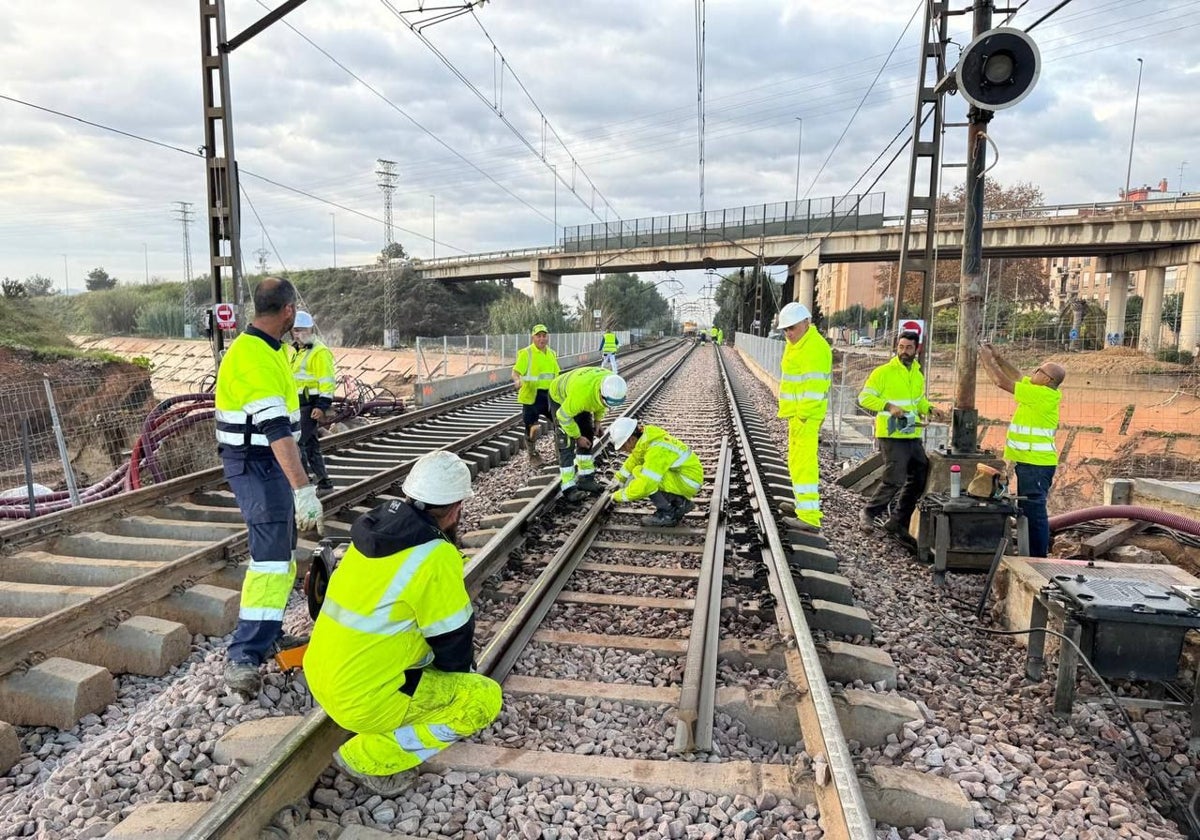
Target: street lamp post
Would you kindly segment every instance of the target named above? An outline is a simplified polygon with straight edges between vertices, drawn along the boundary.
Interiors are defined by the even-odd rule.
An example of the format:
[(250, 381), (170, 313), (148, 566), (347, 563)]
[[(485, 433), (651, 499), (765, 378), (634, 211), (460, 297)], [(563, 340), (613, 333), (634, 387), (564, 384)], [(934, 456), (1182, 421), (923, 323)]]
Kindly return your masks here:
[(794, 201), (798, 206), (799, 198), (800, 172), (801, 166), (802, 136), (803, 138), (803, 120), (800, 116), (795, 118), (799, 123), (799, 130), (797, 156), (795, 186), (795, 197)]
[(1135, 105), (1132, 122), (1131, 137), (1125, 185), (1124, 199), (1129, 201), (1130, 179), (1132, 163), (1134, 151), (1134, 142), (1136, 135), (1136, 129), (1138, 109), (1140, 98), (1140, 88), (1144, 64), (1143, 59), (1139, 57), (1137, 60), (1139, 67), (1137, 84), (1135, 96)]
[(332, 232), (333, 267), (335, 270), (337, 266), (336, 255), (336, 219), (334, 213), (330, 213)]
[(433, 254), (433, 258), (436, 259), (436, 196), (430, 193), (430, 197), (432, 200), (432, 237), (431, 235)]

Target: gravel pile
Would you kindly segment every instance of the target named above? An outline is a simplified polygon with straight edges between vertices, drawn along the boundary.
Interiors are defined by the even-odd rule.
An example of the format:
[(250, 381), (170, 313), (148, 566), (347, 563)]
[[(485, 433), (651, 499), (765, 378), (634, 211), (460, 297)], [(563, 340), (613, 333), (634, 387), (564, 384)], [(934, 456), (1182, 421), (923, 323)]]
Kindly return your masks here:
[(515, 664), (514, 673), (537, 677), (661, 687), (677, 685), (682, 681), (685, 660), (679, 657), (657, 655), (651, 652), (644, 652), (562, 645), (533, 642), (527, 647)]
[[(933, 585), (928, 567), (915, 563), (892, 539), (858, 530), (862, 498), (831, 483), (837, 473), (832, 463), (822, 461), (823, 532), (842, 561), (839, 571), (854, 583), (856, 603), (871, 615), (876, 634), (873, 644), (891, 654), (899, 668), (898, 690), (924, 708), (928, 722), (919, 728), (907, 728), (884, 747), (859, 750), (860, 763), (908, 767), (955, 780), (971, 800), (977, 828), (952, 833), (935, 826), (918, 831), (881, 828), (879, 837), (1020, 838), (1043, 840), (1131, 837), (1177, 838), (1183, 836), (1151, 807), (1144, 780), (1148, 773), (1115, 711), (1077, 704), (1067, 722), (1052, 715), (1053, 664), (1047, 663), (1047, 678), (1035, 685), (1024, 681), (1024, 650), (1008, 638), (995, 638), (947, 624), (946, 616), (969, 623), (963, 603), (975, 604), (982, 589), (982, 576), (951, 574), (944, 590)], [(1145, 735), (1157, 765), (1170, 775), (1172, 787), (1186, 802), (1196, 788), (1196, 763), (1186, 760), (1186, 716), (1177, 712), (1145, 712), (1137, 727)], [(746, 370), (734, 352), (725, 354), (750, 389), (759, 415), (773, 417), (776, 398)], [(780, 453), (786, 453), (786, 426), (774, 420), (771, 427)]]
[[(593, 549), (588, 552), (588, 560), (597, 563), (607, 563), (662, 568), (699, 569), (701, 564), (700, 555), (693, 552), (661, 552), (639, 551), (627, 549), (602, 549)], [(619, 540), (609, 540), (606, 534), (606, 541), (616, 542)]]
[(594, 593), (617, 594), (626, 596), (695, 599), (697, 581), (679, 578), (656, 577), (648, 575), (589, 572), (577, 572), (567, 583), (567, 588), (573, 591)]
[(737, 686), (749, 689), (756, 689), (760, 688), (780, 690), (792, 688), (791, 680), (785, 672), (770, 668), (759, 668), (749, 663), (734, 664), (719, 660), (718, 665), (717, 683), (718, 687)]
[(688, 638), (692, 616), (690, 611), (649, 608), (633, 608), (597, 605), (556, 603), (550, 610), (542, 626), (548, 629), (567, 631), (639, 636), (653, 638)]

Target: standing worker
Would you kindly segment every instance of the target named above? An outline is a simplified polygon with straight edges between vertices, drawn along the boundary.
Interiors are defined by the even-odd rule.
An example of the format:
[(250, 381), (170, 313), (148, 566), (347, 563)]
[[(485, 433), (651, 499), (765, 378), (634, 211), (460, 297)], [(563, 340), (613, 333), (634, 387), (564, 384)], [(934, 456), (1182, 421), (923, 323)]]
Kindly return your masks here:
[(560, 375), (553, 380), (549, 393), (555, 415), (559, 456), (561, 490), (566, 501), (573, 503), (581, 502), (589, 493), (599, 494), (604, 490), (594, 477), (595, 465), (591, 447), (600, 433), (600, 423), (608, 409), (623, 403), (627, 393), (627, 385), (624, 379), (602, 368), (582, 367)]
[(719, 329), (715, 324), (710, 327), (709, 333), (712, 341), (714, 345), (719, 344)]
[(549, 397), (549, 389), (552, 381), (561, 372), (555, 352), (548, 347), (549, 335), (547, 327), (540, 323), (532, 328), (532, 343), (519, 351), (512, 372), (513, 383), (519, 388), (517, 399), (522, 408), (527, 453), (531, 464), (538, 465), (541, 461), (536, 448), (540, 417), (552, 418)]
[(351, 528), (352, 544), (332, 575), (303, 660), (305, 675), (314, 698), (338, 725), (356, 734), (333, 754), (336, 767), (371, 793), (390, 798), (406, 791), (417, 779), (416, 767), (451, 744), (488, 726), (498, 715), (502, 701), (500, 685), (473, 670), (474, 613), (463, 579), (465, 561), (455, 543), (463, 500), (472, 496), (470, 469), (456, 454), (441, 449), (420, 457), (402, 485), (406, 499), (387, 502), (359, 518)]
[(603, 336), (600, 347), (600, 352), (602, 355), (601, 368), (606, 366), (610, 368), (611, 372), (615, 374), (618, 372), (618, 364), (616, 355), (620, 345), (616, 333), (608, 330)]
[(819, 433), (827, 412), (832, 365), (832, 352), (829, 344), (813, 324), (810, 310), (802, 303), (790, 302), (781, 309), (778, 316), (778, 327), (783, 331), (787, 343), (781, 362), (778, 416), (788, 420), (788, 464), (794, 498), (792, 502), (783, 504), (781, 511), (785, 519), (795, 516), (803, 530), (818, 531), (823, 523), (820, 505), (818, 451)]
[(317, 478), (317, 491), (328, 491), (333, 489), (321, 451), (318, 430), (332, 405), (336, 381), (334, 356), (324, 342), (314, 336), (315, 321), (307, 311), (297, 311), (291, 333), (294, 340), (294, 351), (291, 356), (291, 365), (299, 397), (300, 413), (300, 433), (299, 444), (302, 463), (306, 473)]
[(614, 421), (610, 429), (610, 438), (615, 448), (629, 455), (614, 478), (615, 487), (612, 498), (615, 503), (632, 502), (648, 498), (655, 504), (656, 513), (641, 519), (644, 525), (652, 527), (675, 527), (694, 506), (693, 498), (701, 487), (703, 470), (700, 460), (686, 445), (657, 426), (642, 424), (629, 417), (621, 417)]
[(718, 327), (717, 330), (717, 338), (716, 340), (718, 345), (724, 345), (724, 334), (723, 329)]
[(1004, 455), (1005, 460), (1013, 463), (1017, 481), (1018, 506), (1027, 519), (1029, 530), (1029, 552), (1031, 557), (1047, 557), (1050, 546), (1050, 533), (1047, 512), (1047, 498), (1055, 474), (1058, 461), (1055, 438), (1059, 422), (1059, 408), (1062, 395), (1059, 389), (1066, 376), (1066, 370), (1059, 364), (1043, 362), (1030, 377), (1025, 377), (990, 344), (981, 344), (980, 360), (995, 386), (1013, 394), (1017, 406), (1008, 427)]
[(862, 525), (873, 530), (878, 519), (886, 514), (895, 499), (889, 518), (883, 524), (883, 529), (895, 535), (910, 550), (916, 550), (916, 542), (908, 532), (911, 516), (925, 488), (929, 467), (918, 424), (925, 417), (944, 418), (944, 412), (932, 406), (925, 396), (925, 382), (920, 365), (916, 360), (919, 338), (916, 332), (902, 332), (897, 338), (894, 357), (872, 371), (858, 397), (858, 403), (868, 410), (876, 412), (875, 433), (886, 466), (882, 481), (861, 514)]
[(256, 697), (261, 686), (259, 667), (282, 637), (282, 621), (297, 569), (293, 557), (297, 529), (323, 531), (323, 511), (314, 486), (309, 483), (296, 441), (300, 432), (300, 411), (297, 389), (281, 338), (292, 328), (296, 316), (295, 289), (287, 279), (264, 278), (254, 289), (255, 318), (251, 326), (231, 343), (220, 365), (215, 390), (216, 437), (225, 475), (248, 528), (250, 563), (243, 582), (238, 623), (228, 649), (224, 679), (229, 688), (245, 697)]

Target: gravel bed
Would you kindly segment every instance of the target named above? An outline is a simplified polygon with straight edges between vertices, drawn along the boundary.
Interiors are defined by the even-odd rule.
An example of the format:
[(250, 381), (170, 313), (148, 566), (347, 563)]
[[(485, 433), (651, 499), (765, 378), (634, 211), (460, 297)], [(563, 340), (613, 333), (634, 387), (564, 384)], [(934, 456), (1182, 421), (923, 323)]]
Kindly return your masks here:
[(634, 574), (614, 574), (588, 571), (576, 573), (567, 583), (567, 589), (579, 592), (616, 594), (629, 596), (695, 599), (697, 582), (693, 580)]
[[(842, 560), (839, 572), (854, 582), (856, 603), (871, 615), (876, 633), (873, 645), (890, 652), (898, 667), (898, 690), (924, 708), (926, 722), (905, 730), (884, 747), (859, 750), (860, 763), (901, 766), (956, 780), (970, 799), (976, 827), (959, 833), (934, 824), (922, 830), (880, 828), (880, 838), (1024, 838), (1038, 840), (1132, 837), (1178, 838), (1184, 836), (1152, 809), (1144, 780), (1148, 773), (1115, 711), (1076, 703), (1068, 722), (1052, 715), (1053, 663), (1047, 663), (1047, 678), (1035, 685), (1024, 680), (1024, 649), (1007, 637), (998, 638), (948, 625), (944, 616), (971, 623), (961, 603), (976, 603), (982, 588), (982, 576), (951, 574), (944, 590), (933, 585), (928, 567), (914, 562), (893, 540), (858, 529), (862, 498), (832, 483), (837, 471), (822, 451), (823, 532)], [(1149, 739), (1159, 768), (1167, 769), (1175, 792), (1186, 802), (1197, 785), (1195, 762), (1184, 764), (1174, 756), (1186, 757), (1186, 716), (1178, 712), (1146, 712), (1136, 726)], [(773, 418), (776, 397), (747, 371), (735, 352), (725, 353), (740, 379), (750, 386), (757, 412)], [(778, 451), (786, 452), (786, 426), (780, 421), (771, 422)]]
[(422, 775), (414, 788), (398, 798), (386, 800), (363, 792), (342, 776), (330, 771), (323, 776), (309, 804), (288, 811), (275, 823), (290, 836), (300, 820), (324, 827), (332, 837), (341, 826), (360, 825), (424, 837), (529, 840), (580, 838), (636, 838), (640, 840), (680, 840), (691, 837), (754, 838), (782, 837), (815, 840), (822, 837), (815, 806), (798, 807), (769, 793), (757, 798), (668, 789), (610, 788), (548, 776), (522, 783), (508, 774), (455, 772)]
[(778, 628), (773, 618), (764, 619), (757, 614), (730, 609), (722, 609), (720, 618), (721, 638), (778, 640), (782, 638)]
[(759, 668), (749, 663), (735, 664), (722, 661), (718, 661), (717, 687), (735, 686), (751, 689), (763, 688), (781, 690), (793, 688), (791, 681), (786, 673), (772, 668)]
[(688, 638), (693, 614), (689, 611), (651, 608), (635, 608), (599, 605), (556, 603), (550, 610), (542, 626), (546, 629), (614, 635), (627, 635), (654, 638)]
[(587, 558), (589, 562), (618, 564), (662, 568), (699, 569), (701, 565), (700, 554), (692, 552), (672, 552), (664, 548), (663, 552), (653, 551), (639, 551), (627, 549), (592, 548), (588, 553)]
[(500, 716), (491, 727), (474, 737), (479, 742), (503, 747), (635, 759), (672, 760), (709, 763), (733, 760), (748, 760), (774, 764), (798, 762), (798, 766), (807, 766), (808, 757), (799, 744), (782, 745), (774, 741), (753, 738), (746, 733), (744, 724), (723, 713), (717, 713), (714, 729), (714, 749), (710, 753), (677, 754), (673, 751), (675, 724), (673, 706), (666, 704), (642, 708), (613, 701), (591, 698), (581, 701), (536, 695), (513, 697), (506, 695)]
[(681, 682), (685, 663), (683, 657), (661, 656), (651, 652), (630, 651), (622, 649), (598, 648), (531, 642), (515, 663), (514, 673), (533, 677), (587, 681), (659, 687), (677, 685)]

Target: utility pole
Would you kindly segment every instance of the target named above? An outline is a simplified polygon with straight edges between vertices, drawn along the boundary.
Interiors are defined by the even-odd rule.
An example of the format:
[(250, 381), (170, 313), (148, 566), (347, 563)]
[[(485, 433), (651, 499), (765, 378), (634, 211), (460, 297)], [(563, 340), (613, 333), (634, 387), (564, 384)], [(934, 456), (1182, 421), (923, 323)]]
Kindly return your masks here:
[(394, 348), (398, 345), (399, 297), (396, 273), (390, 257), (390, 247), (394, 240), (394, 234), (392, 210), (392, 196), (396, 188), (397, 174), (395, 170), (395, 162), (381, 158), (376, 160), (379, 167), (374, 171), (379, 177), (378, 185), (383, 193), (384, 201), (385, 238), (384, 258), (385, 280), (383, 330), (383, 344), (386, 349)]
[[(240, 207), (232, 119), (229, 53), (302, 4), (306, 0), (287, 0), (230, 40), (227, 36), (224, 0), (200, 0), (202, 94), (203, 98), (204, 140), (210, 267), (214, 306), (225, 301), (226, 277), (230, 280), (229, 289), (237, 298), (241, 287)], [(211, 332), (215, 362), (219, 365), (224, 349), (224, 333), (214, 325)]]
[[(981, 330), (983, 209), (985, 189), (986, 128), (994, 113), (972, 104), (968, 112), (968, 132), (964, 210), (964, 227), (959, 290), (960, 316), (956, 357), (958, 373), (951, 427), (951, 449), (958, 455), (978, 452), (978, 413), (975, 402), (976, 395), (979, 334)], [(977, 38), (992, 28), (993, 0), (973, 0), (973, 37)]]
[(379, 168), (374, 171), (379, 178), (378, 185), (383, 194), (384, 201), (385, 247), (394, 243), (393, 215), (392, 210), (392, 197), (395, 190), (398, 176), (395, 170), (396, 162), (380, 158), (377, 162)]
[(184, 293), (183, 306), (184, 338), (193, 338), (196, 322), (196, 308), (195, 293), (192, 283), (192, 265), (190, 249), (190, 226), (192, 222), (194, 213), (191, 202), (177, 201), (175, 213), (177, 219), (181, 222), (183, 238), (184, 272)]

